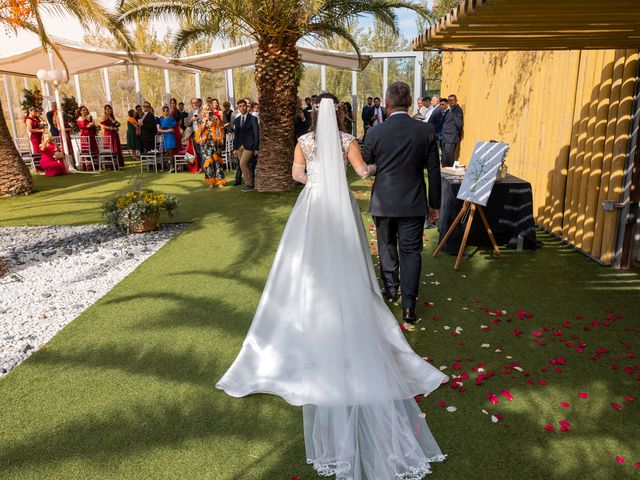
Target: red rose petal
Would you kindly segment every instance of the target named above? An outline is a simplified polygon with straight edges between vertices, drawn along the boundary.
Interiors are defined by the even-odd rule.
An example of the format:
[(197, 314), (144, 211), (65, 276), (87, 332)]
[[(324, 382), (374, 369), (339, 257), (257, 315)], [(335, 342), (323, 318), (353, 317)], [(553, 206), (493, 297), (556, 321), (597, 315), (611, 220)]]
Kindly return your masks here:
[(560, 402), (560, 405), (564, 408), (570, 408), (570, 404), (566, 402)]
[(549, 424), (545, 424), (544, 427), (545, 430), (550, 431), (554, 431), (555, 427), (554, 426)]
[(619, 410), (623, 407), (619, 404), (615, 403), (612, 403), (610, 404), (613, 409)]
[(561, 432), (565, 432), (570, 430), (570, 424), (569, 422), (565, 420), (562, 420), (558, 422), (561, 426), (560, 430)]
[(578, 395), (580, 398), (585, 399), (589, 397), (588, 393), (584, 392), (579, 392)]
[(503, 390), (499, 393), (508, 400), (510, 401), (513, 400), (513, 396), (512, 395), (509, 391), (505, 390)]
[(625, 400), (629, 402), (633, 402), (634, 400), (635, 399), (631, 396), (625, 396)]
[(446, 402), (443, 400), (439, 400), (438, 403), (438, 405), (444, 408), (445, 406), (446, 408)]
[(626, 462), (625, 458), (620, 456), (616, 456), (615, 459), (616, 462), (622, 464)]

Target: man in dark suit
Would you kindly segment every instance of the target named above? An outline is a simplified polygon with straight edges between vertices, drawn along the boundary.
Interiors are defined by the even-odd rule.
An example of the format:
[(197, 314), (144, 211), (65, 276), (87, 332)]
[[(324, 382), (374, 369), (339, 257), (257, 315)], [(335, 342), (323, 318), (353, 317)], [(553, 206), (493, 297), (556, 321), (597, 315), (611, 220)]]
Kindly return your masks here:
[(361, 117), (363, 122), (364, 134), (366, 138), (367, 130), (373, 126), (371, 110), (373, 107), (373, 98), (368, 96), (367, 100), (367, 104), (363, 106)]
[(456, 95), (450, 95), (448, 98), (449, 109), (444, 114), (442, 129), (442, 140), (443, 158), (442, 162), (443, 166), (450, 167), (454, 165), (456, 150), (461, 140), (464, 122), (463, 119), (463, 110), (458, 104)]
[[(386, 298), (394, 301), (399, 298), (401, 289), (404, 321), (412, 323), (416, 321), (415, 309), (419, 286), (422, 258), (422, 239), (425, 216), (434, 222), (439, 216), (441, 184), (439, 158), (434, 127), (427, 123), (410, 118), (407, 112), (412, 103), (410, 86), (403, 82), (396, 82), (388, 87), (385, 103), (390, 116), (388, 121), (370, 130), (365, 140), (362, 152), (366, 163), (378, 165), (372, 192), (370, 209), (376, 225), (382, 279)], [(424, 168), (428, 170), (429, 185), (427, 202)]]
[(141, 130), (141, 145), (143, 154), (155, 149), (155, 138), (157, 131), (157, 124), (155, 115), (152, 110), (150, 103), (145, 101), (143, 104), (143, 114), (139, 122)]
[(254, 176), (250, 166), (252, 158), (259, 147), (259, 127), (257, 118), (248, 112), (249, 107), (245, 99), (237, 102), (238, 114), (234, 121), (234, 155), (238, 158), (242, 175), (244, 176), (246, 185), (241, 192), (248, 192), (254, 190)]
[(381, 101), (379, 97), (375, 97), (373, 105), (370, 110), (370, 117), (371, 125), (374, 126), (381, 124), (387, 120), (388, 116), (386, 108), (381, 106)]

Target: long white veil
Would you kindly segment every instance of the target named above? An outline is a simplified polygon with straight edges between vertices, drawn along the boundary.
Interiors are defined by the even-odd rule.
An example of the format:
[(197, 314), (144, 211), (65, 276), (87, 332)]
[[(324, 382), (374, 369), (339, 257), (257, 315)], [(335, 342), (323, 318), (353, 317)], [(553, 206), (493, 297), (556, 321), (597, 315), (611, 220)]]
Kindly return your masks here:
[(302, 398), (307, 459), (321, 475), (336, 475), (339, 480), (377, 480), (394, 479), (417, 480), (430, 472), (429, 463), (444, 459), (413, 397), (434, 390), (447, 378), (412, 351), (381, 296), (373, 269), (362, 219), (348, 186), (334, 102), (325, 98), (320, 103), (316, 134), (317, 178), (313, 187), (317, 208), (310, 209), (304, 237), (314, 244), (311, 249), (306, 242), (302, 259), (302, 327), (306, 350)]

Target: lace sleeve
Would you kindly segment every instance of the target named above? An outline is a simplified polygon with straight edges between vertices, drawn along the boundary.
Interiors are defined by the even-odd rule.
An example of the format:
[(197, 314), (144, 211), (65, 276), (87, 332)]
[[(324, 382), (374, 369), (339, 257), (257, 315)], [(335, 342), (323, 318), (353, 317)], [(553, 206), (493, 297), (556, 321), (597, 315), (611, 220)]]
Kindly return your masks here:
[(292, 168), (292, 178), (296, 181), (305, 184), (307, 183), (308, 177), (306, 173), (306, 165), (298, 163), (293, 163)]

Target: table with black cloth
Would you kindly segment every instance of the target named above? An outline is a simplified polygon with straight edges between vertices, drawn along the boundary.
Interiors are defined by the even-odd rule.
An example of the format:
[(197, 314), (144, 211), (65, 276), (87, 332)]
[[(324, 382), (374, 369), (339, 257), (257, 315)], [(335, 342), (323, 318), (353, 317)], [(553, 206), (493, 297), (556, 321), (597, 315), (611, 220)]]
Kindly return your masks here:
[[(530, 183), (512, 175), (508, 175), (503, 179), (498, 179), (494, 185), (487, 204), (484, 209), (487, 219), (498, 245), (513, 248), (518, 248), (518, 238), (522, 237), (521, 246), (526, 249), (533, 249), (541, 247), (541, 242), (537, 242), (533, 213), (532, 188)], [(462, 182), (462, 177), (442, 174), (442, 194), (440, 216), (438, 224), (440, 231), (439, 243), (441, 241), (463, 206), (463, 201), (456, 198)], [(478, 211), (476, 213), (467, 244), (478, 247), (491, 246), (491, 242)], [(450, 254), (457, 254), (461, 244), (466, 223), (459, 223), (451, 236), (444, 246), (443, 251)]]

